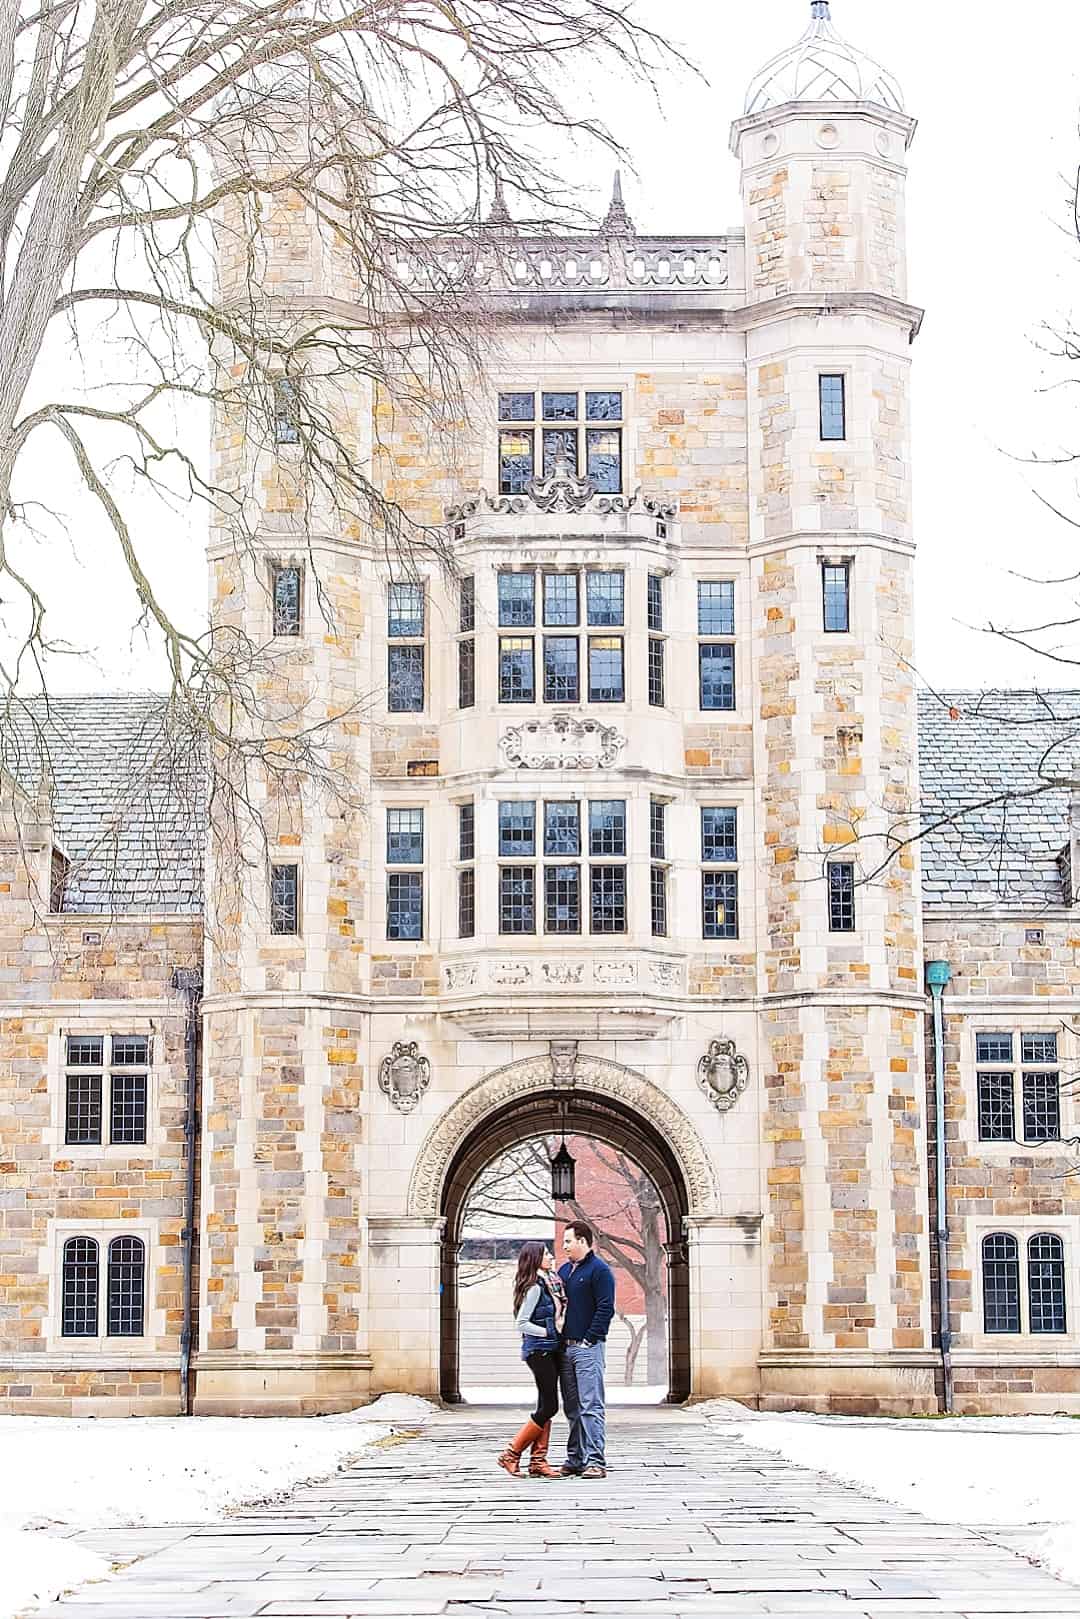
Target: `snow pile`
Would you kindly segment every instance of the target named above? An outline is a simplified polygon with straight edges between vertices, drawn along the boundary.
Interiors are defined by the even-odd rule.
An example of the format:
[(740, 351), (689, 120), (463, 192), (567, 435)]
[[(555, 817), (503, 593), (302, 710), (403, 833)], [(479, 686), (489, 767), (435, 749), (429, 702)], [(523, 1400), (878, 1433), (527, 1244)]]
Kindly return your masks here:
[(216, 1521), (229, 1506), (281, 1496), (301, 1483), (331, 1475), (359, 1451), (400, 1430), (421, 1427), (436, 1409), (428, 1402), (408, 1395), (390, 1395), (351, 1413), (317, 1418), (97, 1418), (0, 1417), (0, 1571), (0, 1619), (110, 1571), (105, 1559), (41, 1531), (55, 1524), (81, 1528), (142, 1524), (184, 1524)]
[(884, 1420), (866, 1423), (840, 1418), (757, 1418), (743, 1431), (729, 1436), (870, 1491), (874, 1495), (941, 1521), (984, 1527), (1005, 1526), (1021, 1534), (1009, 1536), (1009, 1545), (1044, 1563), (1061, 1577), (1080, 1583), (1080, 1502), (1074, 1484), (1080, 1468), (1080, 1421), (1012, 1418), (984, 1427), (981, 1420), (895, 1424)]

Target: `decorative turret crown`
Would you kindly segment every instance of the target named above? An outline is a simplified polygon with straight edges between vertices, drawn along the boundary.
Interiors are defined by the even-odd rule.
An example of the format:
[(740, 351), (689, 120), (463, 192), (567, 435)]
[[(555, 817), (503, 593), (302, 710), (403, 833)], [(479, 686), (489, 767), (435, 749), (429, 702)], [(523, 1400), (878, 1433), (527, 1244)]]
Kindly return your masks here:
[(754, 78), (746, 95), (745, 114), (749, 116), (789, 102), (870, 102), (903, 114), (904, 108), (902, 92), (896, 78), (872, 58), (843, 40), (832, 24), (828, 0), (813, 0), (809, 28), (797, 43), (772, 59)]

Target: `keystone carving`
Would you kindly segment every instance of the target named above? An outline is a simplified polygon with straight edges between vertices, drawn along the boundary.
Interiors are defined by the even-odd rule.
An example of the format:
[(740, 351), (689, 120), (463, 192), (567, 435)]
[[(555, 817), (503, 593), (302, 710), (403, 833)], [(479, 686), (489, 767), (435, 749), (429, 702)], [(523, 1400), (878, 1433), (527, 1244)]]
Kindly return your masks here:
[(730, 1040), (715, 1040), (710, 1043), (707, 1053), (700, 1059), (697, 1070), (699, 1085), (716, 1109), (721, 1112), (730, 1111), (749, 1084), (749, 1064), (745, 1057), (737, 1053), (734, 1042)]
[(561, 715), (533, 720), (509, 728), (502, 734), (499, 745), (505, 763), (513, 768), (587, 770), (613, 767), (627, 740), (612, 727), (593, 719), (578, 719)]

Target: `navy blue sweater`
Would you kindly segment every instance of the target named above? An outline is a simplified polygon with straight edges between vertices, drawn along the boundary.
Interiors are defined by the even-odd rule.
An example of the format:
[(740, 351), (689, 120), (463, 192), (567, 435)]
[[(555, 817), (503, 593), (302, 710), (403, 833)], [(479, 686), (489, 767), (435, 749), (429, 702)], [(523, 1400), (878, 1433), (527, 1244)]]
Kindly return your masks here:
[(568, 1306), (564, 1329), (566, 1341), (605, 1341), (615, 1310), (615, 1282), (612, 1269), (592, 1250), (577, 1267), (568, 1262), (559, 1271), (567, 1292)]

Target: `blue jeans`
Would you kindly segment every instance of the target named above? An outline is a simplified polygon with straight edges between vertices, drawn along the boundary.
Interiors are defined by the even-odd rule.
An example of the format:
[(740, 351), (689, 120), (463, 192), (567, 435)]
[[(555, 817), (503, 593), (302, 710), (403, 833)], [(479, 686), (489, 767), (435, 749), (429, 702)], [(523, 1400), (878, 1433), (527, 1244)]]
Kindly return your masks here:
[(561, 1355), (560, 1374), (564, 1413), (569, 1424), (566, 1464), (579, 1472), (593, 1465), (605, 1467), (605, 1393), (604, 1388), (605, 1344), (600, 1342), (590, 1346), (584, 1345), (567, 1346)]

